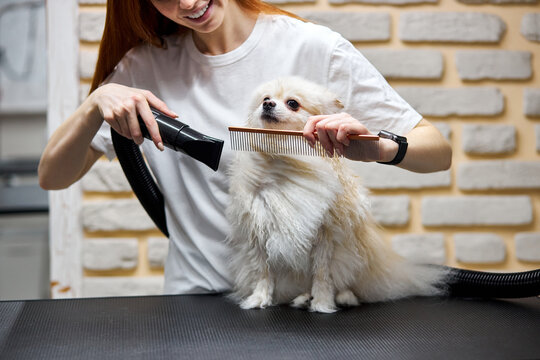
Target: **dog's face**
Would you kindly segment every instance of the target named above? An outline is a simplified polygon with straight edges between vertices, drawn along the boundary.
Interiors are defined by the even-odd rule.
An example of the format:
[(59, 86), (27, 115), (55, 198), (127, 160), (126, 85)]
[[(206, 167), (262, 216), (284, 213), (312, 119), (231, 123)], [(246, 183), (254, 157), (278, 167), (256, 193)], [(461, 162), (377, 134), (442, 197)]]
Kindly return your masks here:
[(248, 118), (248, 126), (258, 128), (298, 130), (302, 130), (308, 118), (312, 115), (331, 114), (339, 112), (344, 108), (341, 102), (337, 99), (335, 95), (323, 87), (298, 77), (287, 77), (268, 82), (263, 84), (256, 90), (255, 95), (250, 107), (250, 114)]

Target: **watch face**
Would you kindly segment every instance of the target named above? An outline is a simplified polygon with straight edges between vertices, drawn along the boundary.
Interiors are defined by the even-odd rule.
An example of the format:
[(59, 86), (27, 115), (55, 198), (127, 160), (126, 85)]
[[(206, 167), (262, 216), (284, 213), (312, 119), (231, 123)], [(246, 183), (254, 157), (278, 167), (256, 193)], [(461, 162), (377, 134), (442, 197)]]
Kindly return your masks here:
[(385, 130), (381, 130), (378, 135), (382, 138), (390, 139), (398, 143), (403, 143), (407, 141), (407, 140), (405, 137), (399, 136), (395, 134)]
[(396, 135), (392, 133), (385, 130), (381, 130), (379, 133), (379, 136), (383, 138), (390, 139), (395, 141), (396, 139)]

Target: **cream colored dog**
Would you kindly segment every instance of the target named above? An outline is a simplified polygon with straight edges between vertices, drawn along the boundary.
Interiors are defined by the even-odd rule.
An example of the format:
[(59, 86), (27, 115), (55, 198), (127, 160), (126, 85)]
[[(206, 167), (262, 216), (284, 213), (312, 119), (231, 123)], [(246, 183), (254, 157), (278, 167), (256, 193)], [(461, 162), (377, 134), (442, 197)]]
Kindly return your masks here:
[[(329, 313), (338, 310), (337, 306), (355, 306), (362, 302), (376, 302), (417, 295), (437, 295), (445, 292), (440, 285), (445, 275), (442, 269), (408, 263), (398, 256), (378, 234), (378, 229), (370, 214), (370, 205), (366, 190), (346, 167), (341, 159), (333, 158), (281, 155), (253, 152), (239, 152), (231, 169), (229, 219), (232, 226), (232, 232), (229, 240), (233, 250), (232, 264), (235, 275), (235, 289), (233, 296), (244, 309), (264, 307), (289, 302), (295, 307), (305, 307), (312, 311)], [(251, 108), (247, 126), (254, 127), (302, 130), (309, 116), (341, 112), (344, 106), (325, 88), (296, 77), (279, 79), (262, 85), (256, 92)]]

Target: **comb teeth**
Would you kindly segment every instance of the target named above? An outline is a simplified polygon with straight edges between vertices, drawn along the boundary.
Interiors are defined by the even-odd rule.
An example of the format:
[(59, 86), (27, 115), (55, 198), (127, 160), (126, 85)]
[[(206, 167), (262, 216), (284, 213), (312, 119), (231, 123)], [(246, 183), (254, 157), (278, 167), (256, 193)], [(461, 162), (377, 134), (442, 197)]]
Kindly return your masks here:
[(245, 132), (238, 130), (230, 130), (231, 149), (239, 151), (247, 151), (278, 154), (288, 154), (308, 156), (328, 156), (325, 150), (319, 142), (316, 142), (315, 146), (311, 147), (306, 139), (302, 136), (290, 134), (263, 133), (255, 132)]
[[(231, 144), (231, 150), (246, 151), (288, 155), (302, 155), (307, 156), (330, 157), (322, 145), (317, 141), (313, 148), (304, 137), (302, 131), (264, 129), (240, 127), (229, 127)], [(345, 149), (347, 156), (354, 155), (353, 159), (363, 157), (371, 159), (378, 159), (379, 152), (378, 143), (379, 136), (369, 135), (350, 135), (349, 140), (356, 140), (348, 147)], [(334, 157), (340, 156), (335, 153)]]

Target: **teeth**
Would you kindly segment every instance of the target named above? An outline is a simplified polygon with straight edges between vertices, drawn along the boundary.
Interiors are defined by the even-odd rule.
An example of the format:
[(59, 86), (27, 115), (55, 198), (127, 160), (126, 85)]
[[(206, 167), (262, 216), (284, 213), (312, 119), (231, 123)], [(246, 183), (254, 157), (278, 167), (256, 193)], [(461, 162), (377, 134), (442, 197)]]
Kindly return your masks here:
[(201, 11), (193, 15), (187, 17), (191, 19), (195, 19), (199, 18), (204, 15), (209, 6), (209, 4), (207, 4)]

